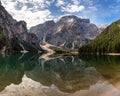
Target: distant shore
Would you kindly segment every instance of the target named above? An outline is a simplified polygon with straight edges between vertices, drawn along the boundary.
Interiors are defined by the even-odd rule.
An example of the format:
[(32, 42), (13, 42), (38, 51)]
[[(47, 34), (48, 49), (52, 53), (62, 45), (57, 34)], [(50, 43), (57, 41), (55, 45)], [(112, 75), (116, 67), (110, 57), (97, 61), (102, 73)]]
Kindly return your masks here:
[(116, 56), (120, 56), (120, 53), (106, 53), (106, 55), (111, 55)]
[(80, 55), (107, 55), (116, 56), (120, 56), (120, 53), (77, 53)]

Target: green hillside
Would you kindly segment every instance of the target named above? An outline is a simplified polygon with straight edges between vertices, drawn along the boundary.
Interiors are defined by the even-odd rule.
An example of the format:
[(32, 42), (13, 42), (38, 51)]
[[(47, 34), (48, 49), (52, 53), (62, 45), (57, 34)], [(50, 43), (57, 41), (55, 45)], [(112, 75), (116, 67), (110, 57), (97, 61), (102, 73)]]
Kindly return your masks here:
[(79, 52), (82, 53), (119, 53), (120, 51), (120, 20), (117, 21), (113, 23), (104, 30), (100, 35), (95, 38), (97, 39), (95, 39), (89, 43), (85, 45), (80, 48), (79, 47)]

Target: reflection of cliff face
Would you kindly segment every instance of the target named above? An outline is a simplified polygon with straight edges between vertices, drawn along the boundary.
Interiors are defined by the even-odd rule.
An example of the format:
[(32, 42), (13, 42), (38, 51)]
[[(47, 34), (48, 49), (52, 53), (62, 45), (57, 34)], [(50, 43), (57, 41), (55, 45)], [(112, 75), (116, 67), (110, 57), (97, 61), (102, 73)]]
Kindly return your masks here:
[(0, 57), (0, 90), (1, 92), (4, 88), (12, 83), (17, 84), (21, 83), (23, 75), (24, 75), (24, 71), (32, 70), (35, 65), (35, 61), (37, 64), (36, 57), (32, 57), (34, 56), (31, 54), (27, 54), (22, 57), (21, 58), (21, 54), (16, 54), (18, 55), (12, 55), (4, 56), (4, 58), (1, 54)]
[(105, 80), (116, 87), (119, 88), (120, 82), (119, 84), (120, 76), (119, 74), (120, 70), (120, 62), (119, 57), (110, 57), (112, 56), (106, 57), (95, 57), (93, 56), (87, 57), (80, 59), (77, 57), (65, 57), (57, 58), (46, 61), (42, 59), (38, 59), (38, 55), (28, 54), (26, 54), (22, 56), (21, 54), (15, 54), (17, 55), (12, 54), (14, 55), (10, 55), (4, 56), (0, 55), (0, 91), (1, 91), (7, 86), (11, 84), (11, 83), (18, 84), (22, 82), (23, 75), (26, 74), (26, 76), (30, 78), (35, 81), (39, 82), (44, 85), (46, 86), (50, 86), (53, 84), (57, 86), (61, 91), (71, 93), (75, 92), (79, 90), (87, 89), (92, 85), (96, 84), (99, 80)]
[(94, 67), (91, 67), (87, 64), (77, 57), (65, 57), (63, 58), (59, 58), (47, 61), (41, 60), (41, 64), (36, 66), (31, 72), (26, 72), (27, 77), (28, 77), (34, 80), (39, 82), (44, 85), (49, 86), (53, 84), (55, 84), (61, 91), (68, 92), (74, 92), (81, 89), (85, 89), (90, 87), (90, 85), (92, 85), (96, 83), (99, 79), (102, 79), (102, 76), (98, 73)]

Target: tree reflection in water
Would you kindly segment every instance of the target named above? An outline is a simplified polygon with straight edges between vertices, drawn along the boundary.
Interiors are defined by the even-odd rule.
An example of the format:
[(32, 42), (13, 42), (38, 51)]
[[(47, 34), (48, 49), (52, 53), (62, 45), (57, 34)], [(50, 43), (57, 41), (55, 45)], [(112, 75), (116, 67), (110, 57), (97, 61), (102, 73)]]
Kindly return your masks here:
[(11, 54), (13, 55), (8, 55), (4, 56), (0, 55), (0, 90), (1, 92), (4, 88), (12, 83), (14, 84), (18, 84), (22, 82), (22, 78), (24, 74), (25, 71), (29, 71), (31, 70), (36, 66), (38, 58), (32, 54), (26, 54), (22, 56), (21, 54)]
[(76, 56), (69, 56), (57, 58), (54, 58), (49, 60), (45, 60), (41, 58), (38, 58), (41, 56), (38, 54), (34, 55), (36, 54), (28, 53), (30, 54), (23, 54), (25, 55), (19, 54), (13, 54), (4, 56), (0, 55), (0, 91), (4, 90), (7, 86), (13, 83), (14, 84), (20, 84), (22, 81), (23, 75), (25, 75), (29, 78), (44, 85), (44, 86), (48, 86), (55, 85), (60, 91), (68, 93), (73, 93), (77, 91), (85, 89), (89, 89), (91, 85), (95, 85), (96, 83), (101, 82), (107, 81), (108, 83), (112, 84), (116, 87), (119, 88), (120, 74), (119, 76), (120, 68), (120, 61), (118, 56), (112, 57), (114, 56), (90, 56), (80, 57), (80, 58)]

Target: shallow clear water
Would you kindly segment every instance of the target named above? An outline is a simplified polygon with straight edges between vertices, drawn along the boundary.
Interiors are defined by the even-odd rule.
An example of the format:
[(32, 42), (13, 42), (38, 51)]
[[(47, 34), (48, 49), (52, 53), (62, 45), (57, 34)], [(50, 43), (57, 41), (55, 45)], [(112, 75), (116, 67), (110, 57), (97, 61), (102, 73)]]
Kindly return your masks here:
[(9, 55), (0, 55), (0, 96), (120, 96), (120, 57), (118, 56), (87, 56), (81, 57), (73, 56), (69, 56), (57, 58), (54, 58), (46, 60), (41, 58), (40, 55), (26, 54), (13, 54)]

